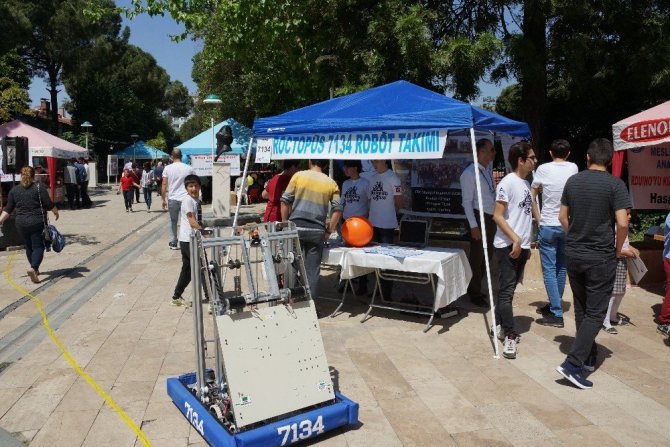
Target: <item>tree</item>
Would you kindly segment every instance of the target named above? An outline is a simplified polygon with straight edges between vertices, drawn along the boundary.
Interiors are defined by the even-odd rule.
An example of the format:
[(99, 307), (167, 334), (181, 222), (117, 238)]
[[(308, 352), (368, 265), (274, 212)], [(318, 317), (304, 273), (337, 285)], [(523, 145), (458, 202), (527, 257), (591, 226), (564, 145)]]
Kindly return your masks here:
[(40, 2), (33, 0), (3, 0), (0, 4), (0, 30), (2, 30), (2, 37), (0, 40), (0, 56), (15, 49), (17, 45), (24, 41), (30, 36), (31, 26), (29, 15), (29, 11), (38, 7)]
[(168, 114), (170, 117), (175, 118), (185, 117), (189, 115), (193, 108), (193, 99), (190, 95), (188, 90), (182, 82), (177, 80), (169, 83), (165, 93), (163, 108)]
[[(98, 37), (89, 48), (80, 51), (76, 63), (69, 64), (63, 73), (63, 80), (71, 99), (72, 114), (79, 121), (87, 120), (93, 123), (97, 134), (120, 144), (129, 144), (131, 134), (136, 133), (143, 139), (162, 131), (170, 140), (174, 134), (170, 126), (160, 113), (164, 103), (165, 92), (170, 78), (163, 68), (159, 67), (151, 55), (128, 43), (130, 32), (126, 27), (121, 34), (113, 37)], [(107, 150), (106, 144), (95, 149)]]
[[(81, 51), (89, 47), (97, 36), (115, 36), (120, 26), (120, 15), (116, 12), (113, 0), (41, 0), (30, 12), (31, 32), (30, 37), (20, 45), (20, 52), (35, 75), (48, 81), (52, 110), (52, 133), (58, 129), (58, 96), (63, 68), (76, 61)], [(95, 20), (85, 15), (92, 2), (104, 13)]]
[(29, 98), (28, 93), (12, 80), (6, 77), (0, 77), (0, 123), (10, 121), (20, 114), (26, 111), (28, 107)]
[(168, 148), (167, 141), (163, 132), (159, 131), (156, 136), (155, 138), (150, 139), (146, 142), (149, 146), (165, 151), (167, 151)]
[(20, 88), (26, 90), (30, 87), (31, 79), (29, 70), (26, 64), (19, 55), (15, 49), (0, 56), (0, 77), (5, 77), (11, 79), (17, 83)]

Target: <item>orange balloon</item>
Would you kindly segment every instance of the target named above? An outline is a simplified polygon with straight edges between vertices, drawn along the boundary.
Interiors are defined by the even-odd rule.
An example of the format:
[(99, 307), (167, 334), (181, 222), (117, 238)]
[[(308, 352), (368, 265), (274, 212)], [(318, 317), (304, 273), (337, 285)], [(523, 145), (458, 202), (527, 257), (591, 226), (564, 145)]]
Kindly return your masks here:
[(373, 226), (366, 218), (355, 216), (356, 217), (351, 217), (345, 220), (341, 230), (342, 236), (347, 245), (355, 247), (362, 247), (367, 245), (373, 238)]

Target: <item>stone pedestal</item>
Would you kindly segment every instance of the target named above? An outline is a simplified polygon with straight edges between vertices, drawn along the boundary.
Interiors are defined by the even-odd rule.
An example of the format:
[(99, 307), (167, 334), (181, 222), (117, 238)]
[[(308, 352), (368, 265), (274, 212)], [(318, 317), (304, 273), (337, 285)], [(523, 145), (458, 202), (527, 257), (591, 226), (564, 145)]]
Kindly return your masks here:
[(230, 163), (224, 162), (214, 162), (213, 166), (212, 187), (212, 211), (215, 218), (222, 218), (229, 217), (231, 208), (230, 201)]
[(90, 189), (91, 188), (96, 187), (98, 183), (97, 176), (97, 163), (90, 160), (88, 164), (89, 168), (89, 181), (88, 185)]

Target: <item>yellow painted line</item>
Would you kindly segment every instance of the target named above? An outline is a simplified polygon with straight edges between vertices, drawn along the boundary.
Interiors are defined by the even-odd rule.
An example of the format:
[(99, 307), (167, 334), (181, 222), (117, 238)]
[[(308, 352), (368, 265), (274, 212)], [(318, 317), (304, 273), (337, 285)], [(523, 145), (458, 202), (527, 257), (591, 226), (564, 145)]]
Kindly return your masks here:
[(41, 300), (31, 294), (13, 281), (10, 276), (10, 267), (16, 254), (14, 253), (9, 258), (6, 264), (5, 275), (7, 281), (17, 291), (29, 297), (35, 304), (42, 318), (42, 324), (53, 342), (60, 350), (68, 362), (78, 375), (82, 377), (104, 400), (117, 414), (122, 420), (137, 436), (144, 446), (152, 446), (144, 433), (140, 430), (132, 420), (114, 400), (94, 381), (92, 377), (83, 370), (58, 338), (50, 326), (49, 321), (43, 307)]

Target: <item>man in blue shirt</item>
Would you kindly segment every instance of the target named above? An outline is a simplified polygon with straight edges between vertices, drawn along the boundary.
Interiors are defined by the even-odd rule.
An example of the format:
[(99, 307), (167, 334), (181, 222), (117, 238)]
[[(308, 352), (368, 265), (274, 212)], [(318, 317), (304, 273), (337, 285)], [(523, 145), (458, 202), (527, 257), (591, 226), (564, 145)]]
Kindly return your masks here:
[(658, 331), (667, 336), (670, 336), (670, 212), (666, 217), (664, 229), (664, 240), (663, 259), (666, 278), (666, 288), (665, 295), (658, 320), (660, 321), (657, 327)]

